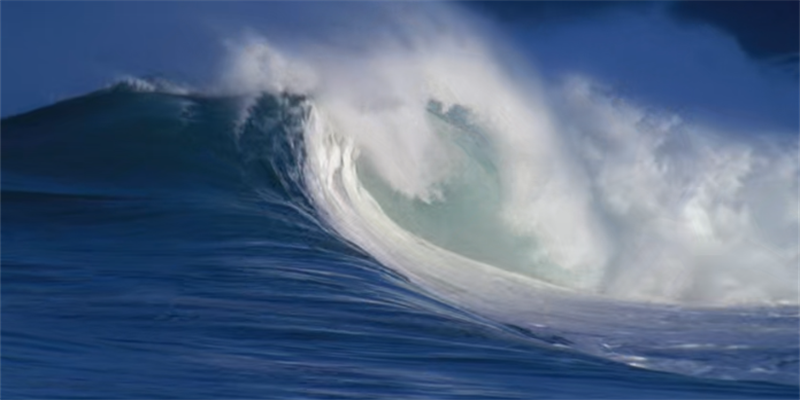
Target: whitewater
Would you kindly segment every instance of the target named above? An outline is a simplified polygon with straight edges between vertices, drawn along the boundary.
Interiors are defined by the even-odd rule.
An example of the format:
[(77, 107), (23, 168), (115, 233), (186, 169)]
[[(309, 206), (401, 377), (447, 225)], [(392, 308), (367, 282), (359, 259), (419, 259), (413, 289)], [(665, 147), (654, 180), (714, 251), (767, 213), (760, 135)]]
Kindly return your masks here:
[[(185, 217), (199, 231), (205, 218), (234, 218), (249, 232), (264, 231), (265, 237), (240, 239), (269, 261), (274, 253), (288, 277), (320, 263), (383, 271), (369, 297), (385, 291), (414, 294), (388, 302), (487, 330), (567, 359), (632, 367), (631, 371), (657, 371), (688, 379), (773, 385), (796, 393), (798, 374), (798, 309), (800, 164), (796, 120), (792, 121), (796, 81), (750, 59), (719, 32), (682, 27), (659, 12), (614, 15), (595, 23), (611, 38), (646, 27), (677, 40), (632, 39), (662, 46), (647, 65), (673, 82), (698, 76), (721, 89), (708, 108), (693, 108), (695, 92), (682, 97), (666, 83), (648, 86), (627, 70), (632, 83), (622, 90), (601, 70), (566, 69), (532, 57), (488, 23), (453, 5), (372, 7), (372, 21), (325, 38), (272, 35), (254, 28), (228, 39), (219, 79), (202, 86), (131, 76), (93, 93), (4, 120), (3, 207), (16, 212), (34, 194), (78, 199), (161, 198), (167, 210), (183, 201), (198, 209), (198, 217)], [(4, 292), (19, 295), (5, 271), (33, 254), (9, 233), (4, 217)], [(551, 28), (538, 50), (563, 48), (589, 24)], [(709, 64), (672, 65), (677, 56), (709, 53), (730, 67), (719, 77), (707, 75)], [(176, 218), (189, 211), (158, 211), (141, 204), (141, 218)], [(325, 267), (311, 281), (352, 274)], [(615, 56), (586, 52), (585, 58), (600, 63)], [(340, 283), (358, 296), (359, 280)], [(200, 237), (184, 245), (204, 252)], [(754, 96), (735, 102), (728, 93)], [(586, 393), (553, 390), (553, 396)], [(763, 118), (736, 113), (737, 106)], [(319, 302), (334, 301), (337, 295), (320, 296)], [(343, 389), (330, 395), (355, 396)], [(234, 363), (221, 358), (214, 365)]]
[[(679, 114), (635, 103), (589, 77), (567, 74), (555, 82), (541, 82), (533, 69), (517, 65), (513, 72), (504, 63), (514, 60), (513, 49), (491, 50), (493, 43), (457, 13), (407, 13), (392, 20), (412, 19), (415, 24), (394, 26), (389, 35), (365, 41), (358, 50), (301, 49), (291, 56), (263, 37), (251, 34), (232, 46), (223, 85), (237, 95), (290, 93), (304, 96), (308, 115), (303, 121), (303, 185), (328, 227), (445, 302), (500, 322), (530, 329), (546, 326), (575, 335), (573, 347), (640, 366), (702, 375), (747, 377), (780, 372), (780, 367), (748, 365), (745, 369), (699, 361), (652, 358), (642, 354), (664, 348), (747, 349), (787, 338), (785, 331), (770, 339), (771, 327), (760, 333), (756, 321), (771, 307), (780, 318), (793, 318), (798, 300), (798, 147), (791, 132), (749, 133), (708, 123), (683, 121)], [(685, 306), (722, 319), (721, 323), (688, 323), (671, 305)], [(640, 330), (639, 337), (612, 345), (596, 338), (601, 331)], [(728, 334), (731, 325), (752, 329), (747, 339)]]

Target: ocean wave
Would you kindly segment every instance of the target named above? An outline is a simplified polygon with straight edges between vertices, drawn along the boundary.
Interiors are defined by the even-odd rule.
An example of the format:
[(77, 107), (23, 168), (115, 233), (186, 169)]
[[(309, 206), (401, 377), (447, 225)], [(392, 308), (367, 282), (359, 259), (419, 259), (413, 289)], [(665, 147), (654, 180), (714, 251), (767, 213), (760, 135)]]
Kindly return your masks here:
[[(194, 90), (167, 82), (130, 79), (101, 91), (4, 120), (4, 192), (146, 196), (154, 192), (211, 198), (219, 205), (245, 187), (267, 200), (300, 210), (308, 221), (334, 233), (408, 279), (418, 289), (461, 309), (544, 343), (641, 367), (711, 377), (788, 381), (796, 375), (796, 307), (798, 303), (798, 144), (793, 132), (741, 132), (685, 119), (678, 113), (639, 103), (587, 76), (572, 74), (556, 82), (543, 81), (527, 68), (509, 69), (488, 38), (472, 32), (468, 24), (422, 21), (421, 31), (401, 31), (398, 39), (386, 37), (356, 51), (287, 52), (255, 35), (234, 46), (222, 83), (212, 90)], [(781, 358), (761, 359), (764, 348), (783, 350)], [(687, 350), (677, 355), (658, 352), (665, 346)]]

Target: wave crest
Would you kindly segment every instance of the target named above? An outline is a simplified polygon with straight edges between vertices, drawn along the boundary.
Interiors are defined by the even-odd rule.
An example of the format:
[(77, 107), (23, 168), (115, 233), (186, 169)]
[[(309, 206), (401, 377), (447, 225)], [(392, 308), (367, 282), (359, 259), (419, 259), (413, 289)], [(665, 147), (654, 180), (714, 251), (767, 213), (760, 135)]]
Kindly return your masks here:
[[(361, 235), (372, 223), (405, 231), (414, 246), (422, 242), (469, 259), (572, 290), (630, 300), (715, 305), (762, 303), (797, 303), (798, 160), (796, 139), (765, 131), (743, 134), (683, 120), (678, 114), (641, 106), (584, 76), (574, 74), (561, 81), (544, 83), (531, 74), (511, 73), (487, 41), (458, 24), (435, 34), (414, 35), (404, 31), (397, 41), (383, 39), (367, 50), (283, 55), (272, 45), (251, 36), (237, 54), (228, 76), (238, 77), (237, 90), (295, 91), (308, 95), (314, 103), (314, 117), (307, 127), (309, 159), (308, 185), (335, 228), (362, 248), (383, 248), (382, 261), (401, 270), (438, 267), (428, 259), (398, 261), (392, 254), (415, 252), (375, 235)], [(380, 221), (361, 215), (368, 212), (382, 214)]]

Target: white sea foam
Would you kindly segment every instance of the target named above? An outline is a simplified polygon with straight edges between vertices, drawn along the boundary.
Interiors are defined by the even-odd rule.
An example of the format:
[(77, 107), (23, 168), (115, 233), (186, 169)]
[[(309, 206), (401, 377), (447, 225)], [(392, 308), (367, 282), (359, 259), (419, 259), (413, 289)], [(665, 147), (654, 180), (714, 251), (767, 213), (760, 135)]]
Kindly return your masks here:
[(164, 79), (144, 79), (131, 76), (123, 76), (115, 81), (111, 86), (118, 85), (123, 85), (131, 90), (138, 92), (154, 92), (167, 93), (179, 95), (186, 95), (192, 93), (193, 91), (190, 87)]
[[(225, 78), (226, 86), (235, 92), (284, 91), (309, 94), (327, 131), (309, 130), (309, 144), (328, 134), (353, 148), (337, 150), (372, 169), (404, 199), (446, 207), (451, 200), (442, 194), (464, 168), (462, 153), (432, 125), (428, 104), (432, 99), (443, 103), (445, 111), (456, 104), (469, 109), (488, 138), (499, 184), (494, 219), (508, 232), (505, 239), (535, 243), (518, 253), (512, 263), (493, 265), (572, 289), (628, 299), (714, 305), (762, 302), (797, 303), (797, 196), (798, 172), (796, 139), (769, 132), (731, 132), (682, 120), (681, 115), (636, 104), (587, 76), (572, 74), (557, 82), (540, 82), (529, 68), (525, 80), (511, 73), (485, 37), (475, 33), (461, 19), (438, 17), (436, 30), (428, 17), (408, 20), (415, 31), (395, 24), (396, 36), (384, 34), (355, 51), (328, 49), (284, 55), (275, 46), (251, 33), (234, 51)], [(355, 169), (349, 180), (361, 197), (338, 200), (338, 205), (320, 199), (334, 226), (376, 223), (362, 217), (337, 215), (344, 209), (358, 209), (359, 202), (371, 201)], [(504, 237), (486, 237), (479, 230), (473, 233), (489, 251)], [(348, 237), (363, 247), (373, 247), (382, 234), (373, 237)], [(339, 175), (345, 172), (333, 167), (311, 171), (316, 175)], [(754, 85), (756, 69), (745, 69), (747, 85)], [(387, 252), (411, 252), (386, 241)], [(409, 232), (434, 243), (438, 240), (425, 232)], [(309, 158), (329, 157), (314, 148)], [(320, 190), (346, 190), (325, 184)], [(771, 78), (763, 78), (766, 86), (775, 85)], [(475, 203), (475, 213), (488, 205)], [(449, 235), (445, 226), (437, 236)], [(742, 57), (734, 50), (728, 57)]]

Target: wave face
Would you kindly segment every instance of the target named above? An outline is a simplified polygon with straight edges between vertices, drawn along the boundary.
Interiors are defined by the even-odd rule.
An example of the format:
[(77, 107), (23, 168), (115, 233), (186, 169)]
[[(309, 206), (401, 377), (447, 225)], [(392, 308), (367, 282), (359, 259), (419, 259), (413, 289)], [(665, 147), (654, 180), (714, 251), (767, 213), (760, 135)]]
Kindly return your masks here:
[[(187, 89), (171, 83), (133, 80), (3, 121), (3, 206), (43, 200), (160, 199), (160, 205), (117, 217), (126, 221), (150, 218), (177, 218), (196, 208), (198, 219), (181, 220), (188, 239), (210, 219), (220, 228), (200, 245), (177, 243), (173, 248), (201, 252), (229, 239), (270, 252), (298, 254), (278, 261), (288, 270), (276, 280), (307, 273), (284, 265), (343, 264), (384, 271), (379, 284), (369, 282), (370, 294), (390, 292), (391, 301), (445, 318), (450, 324), (460, 320), (549, 350), (567, 351), (572, 360), (607, 360), (639, 368), (707, 378), (771, 382), (792, 386), (797, 381), (798, 249), (800, 170), (796, 132), (748, 127), (738, 130), (711, 120), (694, 119), (627, 97), (589, 76), (571, 73), (555, 80), (540, 79), (512, 52), (459, 13), (451, 11), (430, 17), (405, 14), (417, 24), (348, 48), (301, 46), (289, 51), (254, 34), (232, 44), (224, 78), (212, 90)], [(307, 279), (355, 291), (363, 282), (357, 273), (322, 270)], [(749, 85), (759, 85), (757, 71), (745, 70)], [(26, 251), (14, 246), (4, 263)], [(205, 362), (235, 363), (222, 358)]]
[[(495, 216), (502, 204), (495, 190), (502, 182), (490, 148), (459, 107), (445, 113), (435, 102), (427, 107), (426, 117), (462, 165), (427, 202), (395, 191), (368, 160), (360, 157), (354, 140), (334, 133), (311, 98), (289, 94), (249, 97), (216, 97), (149, 92), (125, 84), (4, 120), (3, 202), (5, 210), (4, 290), (10, 299), (7, 329), (12, 366), (36, 356), (49, 365), (39, 340), (73, 351), (78, 343), (136, 336), (136, 330), (49, 337), (55, 332), (71, 332), (69, 326), (40, 332), (28, 325), (22, 333), (18, 316), (27, 296), (45, 291), (60, 298), (65, 309), (46, 326), (63, 326), (63, 315), (80, 315), (90, 324), (114, 311), (116, 319), (137, 318), (136, 310), (166, 301), (172, 305), (156, 321), (175, 322), (203, 318), (188, 337), (201, 343), (225, 325), (227, 313), (247, 313), (256, 301), (270, 307), (290, 300), (297, 312), (319, 313), (320, 298), (345, 304), (343, 312), (383, 303), (374, 323), (395, 325), (394, 317), (413, 309), (442, 319), (444, 325), (464, 324), (499, 335), (497, 344), (473, 344), (457, 350), (418, 348), (422, 351), (455, 351), (481, 358), (487, 346), (531, 346), (530, 359), (585, 364), (588, 369), (569, 372), (583, 376), (598, 368), (611, 377), (629, 373), (594, 360), (609, 360), (636, 367), (710, 378), (765, 381), (791, 385), (797, 377), (797, 310), (795, 305), (698, 308), (620, 301), (606, 295), (548, 281), (548, 270), (528, 270), (513, 257), (539, 243), (512, 240), (519, 237)], [(171, 282), (179, 276), (207, 279), (219, 267), (192, 267), (220, 261), (266, 275), (231, 281), (210, 299), (200, 294), (172, 298)], [(191, 360), (218, 368), (249, 371), (256, 366), (227, 353), (246, 351), (231, 343), (203, 350), (202, 357), (194, 347), (181, 350)], [(73, 293), (55, 282), (99, 268), (95, 273), (120, 284), (110, 300), (92, 288), (103, 282), (74, 283), (85, 288)], [(283, 345), (305, 350), (301, 343), (283, 342), (281, 329), (317, 330), (318, 316), (301, 323), (287, 316), (265, 332)], [(724, 393), (782, 393), (794, 386), (762, 387), (728, 386)], [(55, 247), (25, 244), (44, 232), (51, 239), (66, 234)], [(239, 299), (238, 289), (264, 283), (256, 299)], [(689, 382), (674, 394), (719, 390)], [(310, 281), (327, 289), (294, 293)], [(140, 357), (147, 359), (163, 351), (142, 347)], [(169, 327), (147, 326), (171, 338)], [(575, 388), (558, 392), (567, 397), (583, 392)], [(142, 273), (157, 287), (141, 287)], [(359, 319), (348, 334), (362, 335)], [(109, 361), (92, 354), (93, 366)], [(15, 384), (9, 393), (25, 393)], [(401, 329), (391, 335), (413, 335)], [(33, 329), (38, 336), (23, 340)], [(343, 361), (356, 355), (345, 351)], [(349, 242), (368, 252), (351, 249)]]
[[(227, 87), (235, 92), (299, 92), (308, 97), (309, 116), (305, 122), (304, 185), (311, 200), (329, 227), (435, 296), (470, 311), (516, 326), (537, 327), (537, 321), (555, 314), (557, 329), (574, 331), (574, 348), (618, 360), (636, 359), (636, 365), (692, 374), (704, 369), (709, 376), (749, 376), (759, 368), (742, 371), (697, 358), (682, 364), (659, 356), (652, 359), (587, 342), (587, 336), (633, 324), (661, 325), (659, 330), (687, 329), (684, 320), (670, 324), (670, 306), (723, 307), (721, 324), (699, 324), (687, 334), (661, 338), (673, 346), (696, 346), (699, 336), (729, 349), (764, 345), (738, 343), (743, 338), (723, 334), (731, 307), (754, 317), (763, 306), (792, 311), (798, 304), (798, 142), (793, 131), (745, 131), (706, 119), (684, 120), (679, 114), (628, 99), (587, 76), (570, 73), (552, 83), (536, 78), (533, 72), (516, 64), (513, 70), (498, 60), (509, 54), (488, 37), (477, 34), (473, 25), (447, 14), (433, 18), (410, 14), (414, 29), (396, 28), (395, 36), (377, 38), (356, 50), (280, 52), (279, 47), (253, 35), (231, 50)], [(757, 69), (743, 70), (749, 85), (772, 87), (776, 83)], [(741, 52), (720, 55), (741, 63)], [(608, 318), (616, 318), (618, 326), (600, 328)], [(622, 347), (650, 347), (634, 340)], [(647, 342), (662, 335), (648, 331)], [(706, 336), (713, 331), (721, 343)]]

